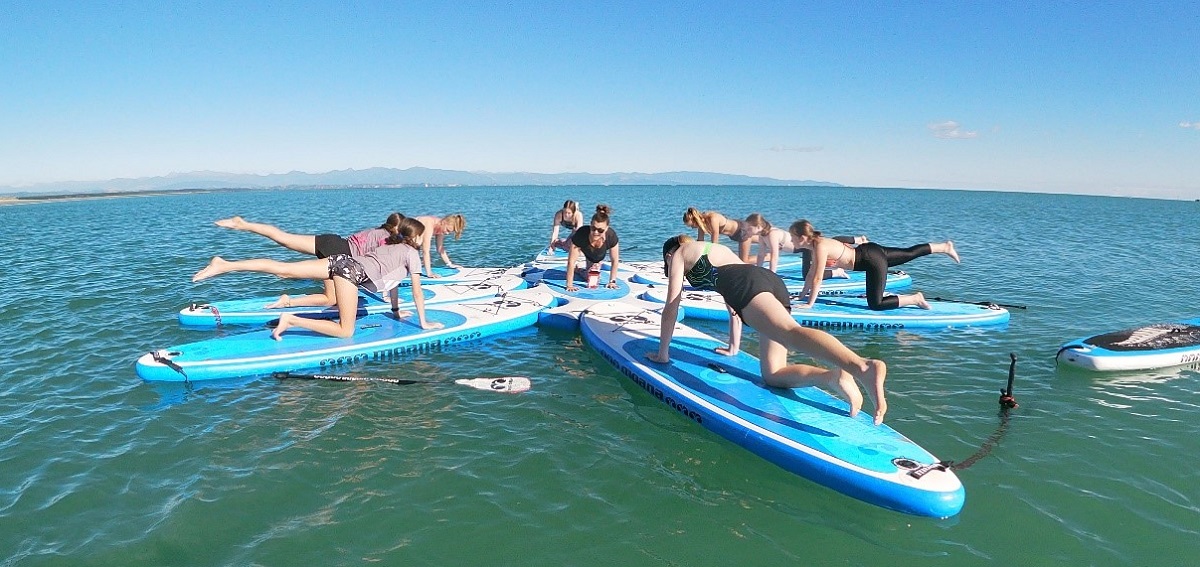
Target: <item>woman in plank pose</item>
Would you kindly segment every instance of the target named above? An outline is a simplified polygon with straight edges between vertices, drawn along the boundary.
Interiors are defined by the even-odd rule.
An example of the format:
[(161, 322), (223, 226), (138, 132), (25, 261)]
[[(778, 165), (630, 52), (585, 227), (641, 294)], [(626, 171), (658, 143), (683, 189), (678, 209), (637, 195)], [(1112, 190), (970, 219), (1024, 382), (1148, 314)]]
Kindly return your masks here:
[(446, 234), (454, 233), (454, 240), (460, 239), (466, 225), (465, 217), (461, 214), (452, 214), (443, 217), (439, 217), (430, 215), (414, 217), (424, 225), (425, 229), (420, 241), (420, 249), (426, 276), (432, 278), (440, 277), (432, 270), (431, 255), (430, 251), (435, 239), (437, 251), (447, 268), (461, 268), (450, 260), (445, 248), (444, 241)]
[(435, 329), (443, 326), (438, 322), (427, 322), (420, 280), (420, 260), (414, 246), (424, 227), (414, 219), (406, 218), (400, 221), (396, 234), (388, 238), (385, 244), (364, 255), (334, 253), (324, 258), (291, 262), (263, 259), (228, 261), (218, 256), (213, 258), (208, 265), (193, 276), (192, 281), (196, 282), (225, 273), (246, 271), (272, 274), (282, 278), (297, 279), (332, 280), (339, 317), (336, 321), (304, 318), (291, 313), (282, 313), (272, 336), (278, 340), (287, 329), (294, 326), (335, 337), (345, 338), (353, 335), (357, 318), (358, 302), (358, 285), (374, 293), (389, 292), (393, 312), (397, 318), (411, 315), (399, 311), (398, 286), (405, 277), (410, 279), (419, 327), (426, 329)]
[(921, 244), (904, 249), (885, 247), (873, 242), (867, 242), (854, 247), (835, 239), (823, 237), (808, 220), (798, 220), (789, 229), (794, 247), (811, 250), (813, 267), (807, 274), (801, 298), (807, 297), (807, 303), (796, 306), (800, 308), (810, 308), (815, 304), (821, 283), (819, 267), (866, 272), (866, 294), (869, 308), (876, 311), (887, 310), (913, 305), (926, 309), (931, 309), (922, 293), (884, 296), (888, 268), (906, 263), (916, 258), (934, 253), (945, 254), (958, 263), (960, 260), (952, 241)]
[[(555, 212), (552, 222), (552, 231), (548, 248), (549, 252), (552, 256), (556, 248), (569, 251), (570, 241), (576, 230), (583, 226), (583, 215), (578, 209), (578, 202), (571, 200), (566, 200), (561, 209)], [(566, 237), (562, 239), (558, 238), (560, 228), (568, 231)]]
[[(216, 226), (249, 232), (263, 236), (291, 250), (323, 259), (335, 254), (341, 254), (363, 256), (383, 245), (387, 239), (397, 234), (399, 225), (405, 216), (399, 213), (391, 213), (379, 227), (360, 231), (344, 238), (335, 234), (306, 235), (290, 233), (270, 224), (250, 222), (238, 216), (215, 221)], [(265, 305), (267, 309), (306, 306), (333, 306), (336, 300), (333, 279), (323, 280), (324, 290), (322, 294), (312, 294), (293, 298), (284, 293), (277, 301)]]
[(605, 204), (598, 204), (589, 225), (578, 230), (571, 237), (566, 269), (566, 291), (573, 292), (579, 290), (574, 284), (575, 273), (574, 269), (581, 254), (586, 262), (584, 271), (590, 274), (594, 272), (599, 280), (600, 265), (607, 253), (610, 260), (610, 275), (606, 287), (612, 289), (618, 288), (617, 278), (619, 259), (619, 238), (614, 228), (610, 225), (611, 208)]
[[(790, 314), (790, 296), (782, 280), (767, 269), (742, 263), (734, 253), (724, 246), (695, 241), (683, 234), (667, 240), (663, 246), (664, 268), (669, 279), (666, 306), (663, 311), (658, 352), (646, 354), (651, 361), (665, 364), (670, 362), (670, 344), (682, 295), (682, 286), (685, 279), (694, 287), (718, 292), (736, 317), (731, 317), (730, 330), (731, 340), (740, 338), (741, 319), (760, 333), (760, 371), (765, 384), (774, 387), (789, 388), (820, 385), (842, 394), (850, 404), (850, 416), (856, 416), (864, 400), (858, 384), (865, 389), (875, 406), (874, 423), (882, 423), (887, 407), (884, 388), (887, 369), (883, 360), (862, 358), (825, 331), (801, 326)], [(807, 364), (787, 364), (788, 351), (797, 351), (835, 366), (829, 369)]]

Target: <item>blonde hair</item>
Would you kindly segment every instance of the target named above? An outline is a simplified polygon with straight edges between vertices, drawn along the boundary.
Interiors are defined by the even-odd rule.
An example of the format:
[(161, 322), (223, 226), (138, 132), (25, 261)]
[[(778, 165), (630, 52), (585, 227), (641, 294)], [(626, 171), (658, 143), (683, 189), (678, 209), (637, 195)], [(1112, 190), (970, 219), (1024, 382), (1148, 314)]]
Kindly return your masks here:
[(694, 227), (698, 229), (702, 235), (710, 233), (704, 222), (705, 214), (693, 207), (689, 207), (685, 212), (683, 216), (683, 223), (687, 226)]
[(448, 232), (453, 232), (456, 240), (460, 239), (463, 232), (466, 226), (466, 221), (464, 215), (456, 213), (443, 218), (442, 222), (450, 225), (450, 228)]

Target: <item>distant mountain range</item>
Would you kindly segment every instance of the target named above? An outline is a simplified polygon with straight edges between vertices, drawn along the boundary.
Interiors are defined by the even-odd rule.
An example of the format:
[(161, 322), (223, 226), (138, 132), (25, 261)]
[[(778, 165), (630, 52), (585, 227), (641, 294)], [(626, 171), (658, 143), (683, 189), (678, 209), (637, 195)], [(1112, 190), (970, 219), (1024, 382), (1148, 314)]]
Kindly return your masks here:
[(797, 186), (842, 186), (836, 183), (808, 180), (782, 180), (773, 178), (703, 172), (629, 173), (500, 173), (445, 170), (416, 167), (405, 169), (376, 167), (362, 170), (351, 169), (318, 173), (293, 172), (282, 174), (253, 175), (203, 171), (171, 174), (166, 176), (129, 179), (124, 178), (105, 181), (76, 181), (38, 184), (20, 187), (0, 187), (0, 194), (19, 197), (52, 194), (110, 193), (216, 189), (302, 187), (391, 187), (434, 186), (537, 186), (560, 185), (716, 185)]

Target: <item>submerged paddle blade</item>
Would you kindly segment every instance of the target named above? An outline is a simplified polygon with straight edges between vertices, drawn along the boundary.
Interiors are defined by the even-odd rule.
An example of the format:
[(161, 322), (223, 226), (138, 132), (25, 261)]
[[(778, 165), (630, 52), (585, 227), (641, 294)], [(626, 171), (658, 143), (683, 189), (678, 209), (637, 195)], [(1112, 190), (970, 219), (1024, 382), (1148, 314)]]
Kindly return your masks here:
[(531, 382), (528, 378), (522, 377), (498, 377), (494, 378), (485, 378), (463, 379), (455, 380), (455, 383), (482, 390), (485, 390), (508, 393), (517, 393), (526, 391), (531, 388)]

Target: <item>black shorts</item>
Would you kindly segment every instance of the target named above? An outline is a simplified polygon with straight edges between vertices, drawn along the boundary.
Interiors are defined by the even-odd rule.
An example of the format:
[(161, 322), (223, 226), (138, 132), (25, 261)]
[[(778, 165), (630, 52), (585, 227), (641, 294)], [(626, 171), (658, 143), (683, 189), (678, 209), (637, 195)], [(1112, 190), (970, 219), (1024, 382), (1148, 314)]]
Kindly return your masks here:
[(325, 258), (337, 254), (351, 255), (352, 253), (350, 245), (346, 239), (335, 234), (320, 234), (315, 237), (315, 250), (317, 258)]
[(791, 309), (791, 299), (789, 291), (783, 281), (778, 275), (763, 267), (746, 264), (728, 264), (717, 268), (717, 279), (715, 289), (725, 300), (727, 305), (740, 317), (743, 309), (760, 293), (771, 293), (790, 313)]

